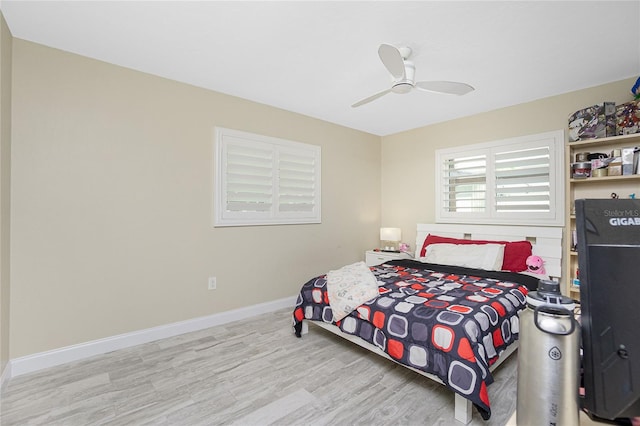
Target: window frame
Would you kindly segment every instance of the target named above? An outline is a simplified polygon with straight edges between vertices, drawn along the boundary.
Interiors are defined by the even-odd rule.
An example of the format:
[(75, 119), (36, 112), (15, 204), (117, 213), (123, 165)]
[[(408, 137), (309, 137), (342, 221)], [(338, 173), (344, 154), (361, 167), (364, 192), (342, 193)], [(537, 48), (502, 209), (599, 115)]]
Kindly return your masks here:
[[(226, 128), (216, 127), (214, 141), (214, 158), (215, 170), (213, 188), (214, 193), (213, 202), (213, 227), (306, 224), (314, 224), (321, 223), (321, 146), (313, 145)], [(257, 210), (236, 211), (228, 209), (228, 197), (229, 177), (227, 173), (227, 167), (229, 148), (240, 147), (245, 149), (272, 153), (270, 185), (271, 195), (270, 208), (261, 211)], [(310, 169), (303, 172), (312, 176), (311, 211), (281, 211), (282, 203), (278, 202), (281, 189), (279, 172), (281, 162), (280, 158), (283, 154), (296, 156), (309, 159)], [(263, 183), (267, 185), (266, 179)]]
[[(565, 193), (564, 170), (564, 150), (565, 138), (563, 130), (549, 132), (480, 143), (435, 150), (435, 165), (436, 223), (464, 223), (518, 225), (564, 226)], [(499, 212), (496, 208), (496, 180), (495, 169), (497, 153), (525, 148), (542, 147), (549, 147), (549, 212)], [(447, 180), (444, 174), (445, 161), (450, 159), (482, 154), (486, 155), (486, 204), (483, 212), (453, 212), (445, 211), (444, 207), (446, 202), (443, 188)]]

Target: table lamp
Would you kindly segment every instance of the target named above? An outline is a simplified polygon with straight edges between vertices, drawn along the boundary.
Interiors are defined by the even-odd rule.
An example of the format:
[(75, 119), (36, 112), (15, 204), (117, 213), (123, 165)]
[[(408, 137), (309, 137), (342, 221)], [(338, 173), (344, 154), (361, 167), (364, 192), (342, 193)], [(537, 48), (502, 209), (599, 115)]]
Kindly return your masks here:
[(397, 252), (397, 245), (401, 240), (401, 228), (380, 228), (381, 250), (386, 251)]

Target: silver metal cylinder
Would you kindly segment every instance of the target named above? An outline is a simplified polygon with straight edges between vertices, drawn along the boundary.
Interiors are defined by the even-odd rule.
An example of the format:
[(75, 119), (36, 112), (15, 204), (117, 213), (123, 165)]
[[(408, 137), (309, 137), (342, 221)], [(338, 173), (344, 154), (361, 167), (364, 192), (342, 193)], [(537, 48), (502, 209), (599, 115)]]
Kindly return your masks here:
[(520, 326), (518, 358), (517, 405), (516, 421), (519, 426), (548, 426), (552, 425), (571, 426), (579, 424), (579, 406), (578, 401), (579, 373), (579, 329), (572, 311), (561, 307), (554, 307), (543, 304), (536, 306), (530, 305), (520, 314)]

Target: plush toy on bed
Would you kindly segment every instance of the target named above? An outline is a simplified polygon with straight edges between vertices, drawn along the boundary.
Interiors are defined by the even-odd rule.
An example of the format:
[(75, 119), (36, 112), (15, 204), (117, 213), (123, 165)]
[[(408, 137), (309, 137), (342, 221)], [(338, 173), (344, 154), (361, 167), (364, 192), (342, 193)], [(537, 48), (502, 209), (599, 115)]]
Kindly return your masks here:
[(536, 274), (542, 275), (546, 275), (546, 271), (544, 267), (544, 262), (542, 258), (538, 256), (533, 255), (526, 258), (527, 271)]

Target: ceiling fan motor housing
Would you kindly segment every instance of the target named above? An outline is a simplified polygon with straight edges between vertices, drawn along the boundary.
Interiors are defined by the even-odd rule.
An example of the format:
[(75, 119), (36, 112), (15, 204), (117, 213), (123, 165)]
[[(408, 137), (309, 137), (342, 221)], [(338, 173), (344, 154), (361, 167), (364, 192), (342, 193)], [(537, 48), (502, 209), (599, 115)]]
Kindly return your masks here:
[(393, 93), (400, 94), (404, 94), (409, 92), (415, 87), (410, 82), (404, 81), (400, 81), (402, 82), (395, 83), (392, 88), (391, 90)]
[(415, 67), (412, 61), (404, 60), (405, 72), (405, 78), (398, 80), (393, 80), (393, 84), (391, 90), (394, 93), (399, 94), (403, 94), (407, 93), (413, 89), (415, 84), (414, 80), (415, 72)]

